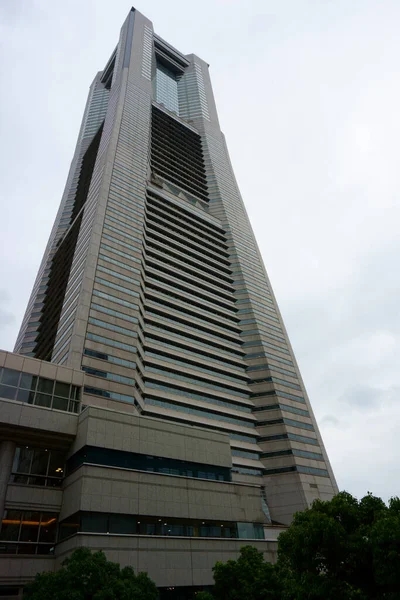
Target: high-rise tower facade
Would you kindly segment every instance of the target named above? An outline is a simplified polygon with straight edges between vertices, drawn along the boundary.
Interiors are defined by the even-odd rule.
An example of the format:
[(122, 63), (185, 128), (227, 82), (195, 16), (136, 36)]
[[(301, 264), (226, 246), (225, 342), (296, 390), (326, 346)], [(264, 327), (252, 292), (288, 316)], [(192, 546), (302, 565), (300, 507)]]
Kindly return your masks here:
[[(72, 534), (57, 538), (62, 545), (79, 533), (109, 533), (114, 515), (136, 518), (136, 528), (113, 532), (147, 535), (216, 538), (214, 559), (228, 548), (221, 543), (237, 538), (272, 539), (274, 526), (289, 524), (294, 512), (305, 508), (316, 498), (329, 499), (338, 489), (234, 176), (216, 111), (207, 64), (195, 55), (183, 55), (154, 33), (151, 21), (132, 8), (122, 28), (119, 42), (104, 70), (96, 75), (90, 90), (66, 187), (15, 347), (15, 354), (7, 359), (54, 370), (53, 379), (81, 377), (81, 387), (63, 402), (55, 387), (46, 396), (39, 376), (28, 400), (21, 394), (21, 378), (9, 403), (24, 402), (54, 418), (63, 411), (78, 422), (75, 441), (62, 445), (68, 460), (58, 527)], [(103, 500), (110, 497), (109, 486), (97, 484), (98, 503), (86, 501), (95, 469), (120, 475), (121, 491), (132, 473), (143, 473), (148, 502), (140, 506)], [(82, 497), (81, 503), (65, 497), (75, 478), (90, 464), (89, 480), (73, 493)], [(188, 509), (172, 507), (180, 502), (178, 487), (185, 480), (185, 498), (196, 481)], [(169, 579), (169, 586), (209, 583), (209, 572), (204, 581)], [(236, 512), (215, 512), (216, 506), (233, 506), (241, 496)], [(176, 500), (164, 501), (174, 488)], [(98, 423), (90, 435), (90, 419)], [(165, 519), (165, 531), (156, 527)], [(229, 522), (219, 523), (225, 513)], [(10, 458), (14, 447), (7, 446)]]

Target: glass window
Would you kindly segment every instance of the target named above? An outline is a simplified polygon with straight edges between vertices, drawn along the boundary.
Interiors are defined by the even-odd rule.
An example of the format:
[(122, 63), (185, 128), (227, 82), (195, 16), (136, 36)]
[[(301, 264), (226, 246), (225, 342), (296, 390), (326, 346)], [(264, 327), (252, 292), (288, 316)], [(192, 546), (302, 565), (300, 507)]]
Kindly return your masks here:
[(262, 476), (262, 472), (261, 470), (248, 468), (240, 467), (235, 466), (232, 470), (233, 471), (237, 473), (239, 473), (247, 475)]
[(75, 402), (71, 400), (70, 399), (68, 411), (72, 413), (73, 413), (77, 414), (79, 411), (79, 402)]
[[(106, 273), (118, 279), (120, 279), (129, 283), (139, 286), (140, 284), (139, 280), (123, 275), (111, 269), (106, 268), (99, 265), (96, 269), (100, 272)], [(137, 297), (140, 294), (136, 294)], [(126, 288), (121, 288), (124, 289)]]
[(93, 350), (85, 348), (84, 353), (86, 355), (101, 359), (118, 365), (129, 367), (133, 369), (136, 368), (136, 363), (131, 361), (126, 360), (107, 354)]
[[(215, 383), (206, 383), (203, 379), (199, 379), (180, 374), (166, 367), (154, 367), (148, 366), (145, 371), (161, 374), (176, 380), (191, 383), (222, 392), (228, 394), (247, 399), (249, 398), (249, 393), (241, 392), (228, 388), (222, 384)], [(180, 392), (189, 396), (208, 401), (213, 402), (213, 397), (207, 396), (200, 396), (190, 392)], [(239, 410), (246, 410), (246, 407), (232, 403), (223, 403), (226, 405)], [(247, 412), (251, 412), (251, 408), (247, 408)], [(179, 391), (174, 392), (179, 394)]]
[(80, 400), (80, 388), (77, 386), (72, 385), (71, 390), (71, 398), (76, 400)]
[(49, 458), (49, 454), (48, 450), (36, 449), (33, 454), (33, 458), (31, 470), (31, 473), (39, 475), (47, 475), (47, 470)]
[(40, 449), (34, 450), (32, 463), (31, 467), (31, 471), (32, 475), (29, 479), (29, 485), (40, 485), (44, 486), (46, 483), (46, 477), (48, 465), (49, 456), (49, 452), (45, 450)]
[(83, 513), (81, 523), (81, 530), (85, 532), (90, 532), (107, 533), (108, 529), (108, 515), (103, 513)]
[(82, 369), (84, 371), (90, 375), (96, 376), (99, 377), (107, 378), (107, 372), (97, 369), (90, 367), (83, 366)]
[(68, 411), (68, 408), (69, 402), (68, 398), (56, 397), (56, 395), (53, 399), (53, 401), (52, 408), (58, 410), (64, 411)]
[(324, 458), (322, 454), (303, 450), (296, 449), (292, 449), (294, 450), (292, 451), (294, 455), (300, 457), (313, 459), (321, 461), (324, 461)]
[(300, 422), (295, 420), (289, 419), (285, 417), (283, 420), (285, 424), (295, 427), (306, 429), (314, 431), (313, 425), (311, 424)]
[(111, 302), (118, 304), (125, 307), (135, 309), (133, 310), (137, 310), (139, 309), (138, 305), (135, 304), (122, 299), (118, 298), (115, 296), (101, 292), (95, 289), (93, 292), (93, 295), (110, 301)]
[(76, 533), (80, 530), (80, 517), (78, 513), (69, 517), (62, 522), (59, 527), (59, 537), (58, 535), (60, 541)]
[(90, 356), (104, 360), (108, 361), (110, 355), (100, 352), (90, 349), (85, 348), (84, 350), (84, 354), (88, 356)]
[(123, 515), (111, 514), (109, 520), (109, 527), (108, 531), (111, 533), (130, 534), (136, 533), (137, 522), (135, 517), (128, 515)]
[(42, 513), (39, 536), (39, 542), (55, 543), (56, 539), (57, 529), (57, 514), (53, 513)]
[(15, 483), (24, 484), (24, 485), (29, 484), (29, 479), (28, 475), (14, 474), (12, 475), (11, 476), (10, 481)]
[(52, 394), (53, 392), (54, 381), (53, 380), (40, 377), (39, 379), (38, 386), (37, 388), (38, 392), (42, 392), (48, 394)]
[(2, 383), (8, 385), (14, 386), (18, 386), (19, 379), (20, 375), (20, 372), (12, 369), (4, 368), (3, 367), (2, 374)]
[(169, 110), (179, 115), (178, 88), (178, 82), (177, 75), (162, 64), (158, 63), (157, 62), (155, 82), (154, 82), (156, 101), (162, 104)]
[(23, 544), (21, 543), (17, 545), (17, 553), (20, 554), (36, 554), (37, 547), (35, 543), (25, 543)]
[(21, 511), (13, 510), (5, 510), (4, 517), (2, 522), (2, 526), (0, 532), (0, 539), (10, 541), (17, 541), (19, 538), (19, 534), (21, 522)]
[(252, 451), (242, 450), (232, 449), (232, 455), (246, 458), (250, 459), (259, 460), (260, 456), (259, 453), (251, 452)]
[(141, 533), (145, 533), (147, 535), (155, 535), (156, 531), (156, 525), (151, 523), (146, 523), (148, 524), (145, 524), (141, 527), (140, 528)]
[(137, 349), (133, 346), (120, 342), (115, 341), (115, 340), (87, 332), (87, 339), (90, 340), (114, 347), (129, 351), (136, 353)]
[(256, 444), (257, 442), (257, 438), (245, 435), (246, 434), (243, 434), (229, 433), (229, 437), (236, 440), (243, 441), (250, 443)]
[(36, 405), (44, 407), (51, 407), (52, 398), (51, 395), (43, 394), (41, 393), (37, 393), (35, 399), (35, 405)]
[(65, 466), (65, 457), (64, 453), (53, 450), (50, 453), (49, 466), (48, 471), (48, 475), (51, 477), (63, 478), (64, 474)]
[(78, 468), (83, 464), (88, 463), (107, 466), (113, 466), (121, 468), (164, 473), (168, 474), (224, 481), (230, 481), (230, 470), (226, 467), (216, 467), (185, 461), (162, 457), (157, 457), (124, 451), (118, 450), (106, 450), (97, 448), (90, 446), (85, 446), (68, 459), (67, 464), (67, 472), (68, 474)]
[(69, 398), (70, 394), (70, 384), (59, 382), (56, 381), (55, 384), (54, 393), (56, 396), (60, 396), (65, 398)]
[(23, 519), (21, 524), (20, 541), (31, 542), (37, 542), (39, 530), (40, 518), (40, 513), (32, 511), (33, 512), (24, 512)]
[(34, 391), (32, 391), (27, 389), (23, 389), (19, 388), (17, 392), (16, 399), (19, 401), (31, 404), (33, 404), (34, 400)]
[[(46, 378), (39, 378), (35, 376), (10, 369), (2, 369), (1, 374), (3, 382), (0, 386), (0, 397), (27, 403), (50, 408), (51, 407), (60, 410), (74, 412), (78, 412), (78, 403), (80, 399), (80, 388), (63, 382), (59, 382)], [(10, 383), (15, 383), (19, 381), (19, 389)], [(74, 402), (68, 401), (69, 396)], [(55, 396), (53, 400), (53, 388), (55, 393)], [(3, 383), (8, 381), (9, 384)]]
[[(216, 420), (223, 421), (246, 427), (255, 428), (255, 422), (251, 422), (217, 413), (213, 413), (203, 409), (196, 409), (186, 405), (182, 405), (169, 402), (152, 397), (147, 396), (146, 400), (146, 404), (149, 404), (165, 408), (169, 408), (177, 411), (200, 416)], [(167, 386), (157, 385), (149, 383), (148, 386), (158, 389), (171, 390)]]
[(29, 374), (23, 373), (21, 373), (20, 387), (24, 389), (30, 390), (34, 390), (36, 389), (37, 381), (38, 377)]
[(230, 538), (237, 537), (232, 527), (221, 527), (221, 536), (226, 538)]
[(33, 449), (26, 447), (17, 447), (16, 450), (14, 459), (13, 468), (12, 467), (13, 472), (26, 473), (30, 473), (32, 459), (33, 457)]
[(113, 259), (109, 257), (104, 254), (100, 253), (99, 256), (100, 259), (106, 262), (108, 262), (115, 265), (120, 267), (137, 274), (140, 275), (140, 270), (129, 265), (126, 262), (124, 263), (115, 259)]
[(183, 525), (172, 524), (167, 526), (167, 535), (176, 536), (183, 536), (187, 535), (186, 530), (188, 528)]
[(11, 387), (6, 385), (0, 385), (0, 397), (7, 399), (11, 399), (11, 400), (15, 399), (17, 390), (15, 387)]
[(317, 439), (307, 437), (291, 433), (288, 433), (287, 435), (289, 439), (306, 443), (306, 444), (319, 445), (319, 443)]
[(11, 478), (12, 482), (16, 483), (40, 486), (60, 487), (64, 476), (64, 471), (65, 457), (64, 453), (54, 450), (41, 449), (24, 446), (16, 448)]
[(255, 538), (258, 539), (263, 539), (265, 538), (264, 533), (264, 528), (262, 524), (254, 524), (254, 530)]
[(92, 303), (91, 305), (91, 309), (122, 319), (127, 321), (131, 323), (137, 323), (138, 321), (137, 319), (125, 313), (107, 308), (97, 304), (98, 303)]
[(238, 537), (241, 538), (254, 539), (254, 525), (251, 523), (239, 523), (241, 522), (237, 523), (238, 533)]
[(41, 513), (32, 511), (6, 510), (3, 518), (0, 538), (7, 543), (1, 545), (0, 552), (4, 553), (33, 554), (47, 554), (52, 553), (56, 536), (58, 515), (54, 513)]
[(282, 404), (280, 404), (281, 409), (284, 411), (290, 412), (301, 415), (302, 416), (310, 416), (308, 411)]
[(303, 473), (322, 476), (329, 477), (328, 471), (324, 469), (322, 469), (311, 467), (307, 467), (302, 465), (298, 465), (297, 467), (297, 471), (301, 473)]

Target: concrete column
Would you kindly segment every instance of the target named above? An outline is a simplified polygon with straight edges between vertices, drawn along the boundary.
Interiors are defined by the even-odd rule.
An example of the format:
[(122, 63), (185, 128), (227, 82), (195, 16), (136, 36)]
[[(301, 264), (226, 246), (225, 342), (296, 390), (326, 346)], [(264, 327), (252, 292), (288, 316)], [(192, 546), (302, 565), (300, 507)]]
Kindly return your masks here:
[(0, 531), (1, 529), (1, 521), (3, 518), (5, 503), (7, 488), (12, 468), (14, 457), (16, 445), (13, 441), (2, 441), (0, 444)]

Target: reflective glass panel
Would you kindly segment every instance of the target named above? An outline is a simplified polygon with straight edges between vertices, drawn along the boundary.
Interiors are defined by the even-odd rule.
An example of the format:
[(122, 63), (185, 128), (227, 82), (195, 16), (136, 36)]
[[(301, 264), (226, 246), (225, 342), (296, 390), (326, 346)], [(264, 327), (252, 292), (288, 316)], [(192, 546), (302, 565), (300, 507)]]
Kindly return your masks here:
[(17, 553), (20, 554), (36, 554), (37, 550), (37, 548), (35, 544), (19, 544), (17, 547)]
[(34, 512), (26, 511), (24, 513), (24, 517), (22, 521), (21, 527), (20, 540), (28, 542), (36, 542), (38, 537), (39, 528), (40, 520), (40, 512)]
[(52, 408), (58, 410), (67, 411), (69, 402), (67, 398), (58, 397), (54, 397), (53, 400)]
[(108, 531), (111, 533), (130, 534), (136, 533), (136, 518), (128, 515), (111, 514), (109, 518), (109, 527)]
[(56, 396), (60, 396), (65, 398), (69, 398), (70, 390), (70, 384), (55, 381), (55, 386), (54, 393)]
[(53, 392), (54, 381), (53, 380), (40, 377), (39, 379), (38, 386), (38, 391), (41, 392), (48, 394), (52, 394)]
[(30, 467), (33, 455), (33, 449), (26, 447), (18, 447), (16, 449), (13, 466), (12, 471), (20, 473), (30, 473)]
[(23, 389), (19, 388), (17, 394), (16, 399), (19, 401), (31, 404), (35, 403), (34, 402), (34, 391), (32, 391), (27, 389)]
[(21, 374), (20, 387), (22, 388), (30, 390), (34, 390), (36, 387), (38, 377), (29, 374), (23, 373)]
[(254, 525), (251, 523), (237, 523), (238, 533), (238, 537), (241, 538), (253, 539), (255, 537), (254, 530)]
[(7, 399), (15, 399), (17, 389), (15, 387), (11, 387), (6, 385), (0, 385), (0, 397)]
[(52, 397), (49, 395), (38, 393), (36, 394), (35, 403), (36, 405), (46, 407), (51, 407), (51, 403)]
[(57, 477), (62, 478), (64, 475), (64, 468), (65, 458), (64, 453), (51, 450), (48, 475), (52, 477)]
[(0, 532), (0, 540), (16, 541), (18, 540), (21, 520), (21, 511), (11, 510), (6, 510), (2, 522), (2, 526)]
[(19, 380), (20, 372), (13, 369), (3, 368), (2, 379), (2, 383), (5, 384), (10, 385), (17, 386)]
[(57, 514), (53, 513), (43, 513), (40, 527), (39, 538), (38, 542), (43, 542), (52, 543), (56, 541), (57, 525)]
[(160, 104), (164, 104), (165, 107), (171, 111), (179, 115), (178, 90), (178, 84), (176, 75), (171, 71), (162, 65), (157, 63), (155, 85), (156, 99)]
[(84, 513), (82, 516), (82, 523), (81, 530), (87, 532), (91, 532), (106, 533), (108, 530), (108, 515), (101, 513)]
[(47, 475), (47, 469), (49, 457), (49, 452), (44, 449), (35, 449), (34, 452), (31, 470), (31, 473), (39, 475)]

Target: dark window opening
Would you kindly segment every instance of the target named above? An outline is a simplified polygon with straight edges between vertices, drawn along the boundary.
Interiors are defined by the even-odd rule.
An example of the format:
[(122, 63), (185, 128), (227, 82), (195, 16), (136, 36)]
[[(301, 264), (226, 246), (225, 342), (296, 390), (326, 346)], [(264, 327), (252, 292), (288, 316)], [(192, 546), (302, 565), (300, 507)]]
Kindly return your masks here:
[(101, 138), (103, 126), (102, 125), (93, 139), (83, 158), (75, 199), (70, 221), (74, 222), (66, 237), (62, 239), (51, 260), (49, 278), (44, 298), (40, 324), (34, 350), (34, 357), (50, 361), (52, 355), (62, 309), (81, 225), (83, 214), (81, 210), (86, 201)]
[(5, 510), (0, 533), (0, 554), (53, 554), (56, 541), (57, 533), (58, 515), (54, 513), (14, 510)]
[(201, 478), (219, 481), (231, 481), (230, 470), (228, 467), (217, 467), (194, 462), (147, 455), (91, 446), (84, 446), (77, 452), (67, 460), (67, 465), (66, 467), (67, 475), (85, 463), (129, 469), (176, 475), (187, 477)]
[(152, 111), (152, 124), (151, 165), (154, 173), (162, 177), (204, 201), (208, 202), (208, 194), (201, 140), (200, 136), (163, 111), (153, 106)]
[(93, 512), (80, 511), (60, 523), (59, 541), (79, 532), (113, 534), (128, 534), (167, 536), (228, 538), (256, 539), (264, 539), (264, 531), (262, 523), (241, 523), (225, 521), (213, 521), (197, 519), (191, 519), (136, 515)]

